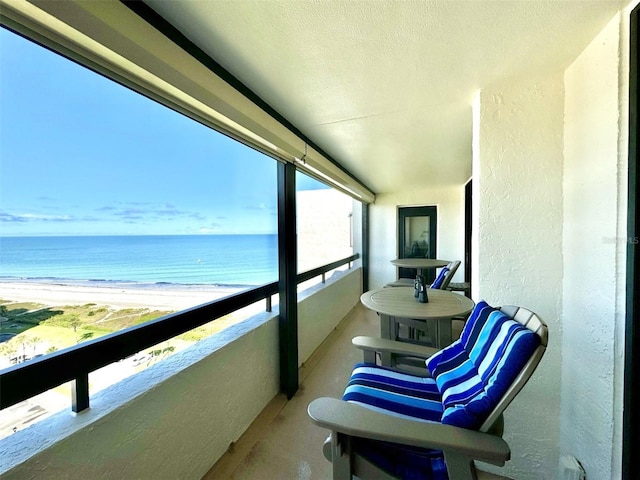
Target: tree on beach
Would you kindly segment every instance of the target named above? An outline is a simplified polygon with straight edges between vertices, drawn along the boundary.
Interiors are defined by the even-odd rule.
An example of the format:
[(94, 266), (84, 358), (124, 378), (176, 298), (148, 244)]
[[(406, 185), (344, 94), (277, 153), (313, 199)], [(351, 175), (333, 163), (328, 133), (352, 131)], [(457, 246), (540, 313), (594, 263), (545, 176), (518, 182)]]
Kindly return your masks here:
[(19, 346), (15, 337), (4, 343), (0, 346), (0, 353), (9, 357), (9, 359), (16, 358)]
[(30, 346), (31, 344), (32, 350), (32, 355), (33, 357), (36, 353), (37, 348), (38, 344), (43, 340), (39, 337), (34, 335), (35, 336), (32, 336), (28, 337), (27, 341)]
[(94, 332), (85, 332), (80, 336), (79, 341), (76, 342), (78, 343), (87, 340), (93, 337), (94, 336)]
[(0, 356), (11, 356), (11, 347), (9, 343), (9, 341), (7, 341), (0, 344)]
[(164, 354), (164, 358), (165, 358), (171, 353), (175, 351), (175, 347), (173, 346), (168, 346), (163, 349), (162, 352)]
[(77, 335), (77, 331), (78, 325), (79, 327), (81, 323), (78, 316), (76, 315), (69, 315), (68, 324), (73, 330), (75, 335), (76, 343), (77, 344), (80, 340)]
[(27, 351), (32, 345), (32, 340), (30, 337), (22, 335), (16, 338), (20, 338), (20, 341), (22, 349), (22, 355), (23, 361), (26, 361), (27, 357)]

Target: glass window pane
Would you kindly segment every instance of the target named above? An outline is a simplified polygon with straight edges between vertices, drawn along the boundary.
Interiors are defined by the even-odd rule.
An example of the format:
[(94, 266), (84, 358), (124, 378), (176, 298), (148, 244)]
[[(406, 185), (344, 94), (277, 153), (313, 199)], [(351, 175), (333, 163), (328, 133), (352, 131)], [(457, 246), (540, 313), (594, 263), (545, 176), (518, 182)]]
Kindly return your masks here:
[(348, 196), (298, 171), (296, 178), (297, 192), (296, 202), (297, 208), (298, 268), (298, 272), (304, 272), (353, 255), (354, 251), (354, 221), (353, 214), (355, 201)]
[[(2, 87), (1, 91), (3, 140), (0, 144), (2, 208), (1, 216), (2, 282), (26, 282), (35, 286), (27, 289), (44, 296), (42, 304), (50, 304), (53, 296), (64, 300), (81, 287), (109, 287), (97, 295), (121, 306), (144, 306), (150, 294), (170, 287), (181, 288), (180, 295), (158, 300), (155, 306), (164, 310), (182, 309), (211, 299), (211, 292), (236, 290), (277, 280), (277, 166), (274, 160), (192, 120), (5, 30), (0, 28)], [(134, 288), (131, 300), (116, 299), (117, 288)], [(51, 283), (65, 286), (49, 293)]]
[[(271, 158), (0, 27), (0, 92), (2, 141), (0, 145), (0, 326), (0, 369), (57, 351), (155, 318), (278, 279), (277, 242), (277, 163)], [(92, 393), (264, 308), (264, 302), (227, 316), (91, 374)], [(7, 432), (27, 425), (6, 420), (4, 409), (0, 416)], [(67, 386), (51, 391), (65, 390), (66, 405), (70, 405)]]
[(404, 247), (405, 253), (405, 257), (410, 258), (420, 258), (429, 256), (429, 242), (430, 216), (411, 216), (405, 218), (405, 242)]

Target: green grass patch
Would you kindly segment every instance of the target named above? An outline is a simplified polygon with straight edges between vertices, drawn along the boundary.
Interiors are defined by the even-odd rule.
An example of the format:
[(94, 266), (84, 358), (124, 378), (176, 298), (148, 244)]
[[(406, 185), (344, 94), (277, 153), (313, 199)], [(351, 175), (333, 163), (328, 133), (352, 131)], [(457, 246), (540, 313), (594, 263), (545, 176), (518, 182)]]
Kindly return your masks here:
[(39, 304), (30, 302), (21, 302), (17, 303), (11, 302), (7, 302), (3, 300), (4, 304), (0, 305), (0, 316), (12, 320), (26, 315), (28, 316), (30, 312), (43, 309), (44, 305)]
[[(90, 340), (162, 317), (174, 312), (136, 308), (117, 309), (92, 303), (79, 306), (74, 305), (55, 307), (32, 303), (14, 303), (0, 299), (0, 315), (6, 319), (0, 325), (0, 333), (12, 333), (17, 335), (5, 343), (0, 343), (0, 355), (16, 356), (24, 354), (28, 356), (50, 353)], [(181, 335), (147, 351), (148, 355), (154, 361), (158, 361), (170, 354), (182, 349), (189, 345), (212, 335), (243, 319), (244, 315), (230, 314)]]
[(25, 342), (27, 343), (26, 350), (33, 349), (35, 343), (35, 350), (41, 353), (48, 351), (53, 347), (56, 350), (61, 350), (86, 340), (97, 338), (110, 332), (98, 331), (90, 327), (86, 328), (78, 328), (74, 333), (73, 329), (63, 327), (48, 325), (37, 325), (14, 338), (11, 342), (16, 342), (20, 345)]
[(2, 300), (0, 307), (0, 316), (5, 317), (0, 326), (0, 332), (16, 334), (14, 338), (0, 344), (0, 355), (8, 355), (12, 356), (25, 354), (29, 356), (53, 352), (127, 328), (171, 313), (167, 311), (152, 311), (146, 308), (130, 309), (116, 309), (91, 303), (80, 306), (49, 307), (35, 303), (13, 303)]
[(139, 309), (124, 309), (110, 312), (110, 315), (99, 322), (96, 322), (95, 326), (107, 328), (110, 331), (118, 331), (126, 328), (153, 320), (173, 312), (167, 311), (152, 311), (148, 309), (141, 308)]
[(244, 317), (233, 313), (231, 313), (211, 322), (177, 336), (176, 338), (187, 341), (195, 342), (208, 337), (244, 319)]

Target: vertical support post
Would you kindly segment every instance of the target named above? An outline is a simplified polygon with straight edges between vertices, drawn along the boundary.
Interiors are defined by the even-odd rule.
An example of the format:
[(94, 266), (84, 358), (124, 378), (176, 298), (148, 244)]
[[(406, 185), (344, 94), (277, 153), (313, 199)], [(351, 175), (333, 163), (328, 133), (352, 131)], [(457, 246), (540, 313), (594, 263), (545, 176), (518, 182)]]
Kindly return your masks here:
[(77, 377), (72, 383), (72, 412), (78, 413), (89, 408), (89, 389), (88, 372), (84, 372)]
[(266, 311), (268, 312), (272, 312), (272, 300), (271, 296), (267, 296), (266, 299)]
[(362, 203), (362, 250), (361, 261), (363, 274), (362, 289), (363, 293), (369, 291), (369, 205), (365, 203)]
[(629, 126), (628, 183), (627, 234), (626, 305), (624, 389), (622, 464), (622, 476), (624, 480), (637, 478), (640, 474), (640, 465), (636, 459), (640, 446), (640, 411), (638, 404), (640, 397), (640, 382), (638, 373), (640, 356), (640, 283), (638, 277), (640, 273), (640, 249), (638, 242), (640, 219), (640, 118), (640, 6), (636, 6), (630, 16), (630, 31)]
[(280, 390), (286, 394), (288, 399), (292, 398), (298, 388), (298, 349), (297, 326), (297, 275), (296, 198), (295, 165), (288, 163), (279, 163), (278, 168), (278, 243), (279, 265), (279, 343), (280, 365)]
[(326, 282), (326, 273), (322, 273), (322, 283), (325, 284)]

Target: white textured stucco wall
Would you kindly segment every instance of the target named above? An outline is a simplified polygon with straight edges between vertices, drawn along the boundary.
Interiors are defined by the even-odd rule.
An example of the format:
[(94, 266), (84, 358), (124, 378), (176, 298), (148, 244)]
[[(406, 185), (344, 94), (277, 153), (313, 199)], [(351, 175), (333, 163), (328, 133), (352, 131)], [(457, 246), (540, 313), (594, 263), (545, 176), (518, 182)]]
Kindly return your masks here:
[(370, 259), (369, 289), (380, 288), (397, 278), (396, 268), (390, 263), (392, 259), (397, 258), (397, 237), (398, 233), (397, 218), (397, 207), (402, 206), (437, 206), (437, 254), (438, 258), (449, 260), (459, 260), (463, 262), (452, 281), (459, 282), (464, 280), (464, 186), (451, 186), (447, 187), (434, 187), (394, 193), (377, 194), (375, 204), (370, 205)]
[(474, 300), (484, 299), (493, 305), (513, 304), (525, 306), (538, 313), (549, 324), (550, 338), (547, 353), (528, 384), (505, 412), (505, 438), (512, 450), (512, 458), (505, 469), (491, 469), (518, 480), (548, 478), (557, 478), (559, 441), (561, 344), (562, 258), (563, 91), (562, 74), (557, 74), (538, 78), (515, 79), (482, 90), (474, 105), (474, 148), (473, 152), (474, 210), (477, 214), (473, 264), (475, 278), (479, 279), (474, 286)]
[(622, 16), (617, 15), (565, 72), (565, 144), (564, 197), (565, 226), (563, 234), (563, 248), (565, 265), (563, 311), (562, 414), (560, 436), (561, 453), (575, 456), (584, 467), (588, 478), (620, 478), (622, 381), (623, 356), (626, 228), (626, 141), (621, 141), (620, 129), (626, 130), (626, 113), (620, 116), (621, 95), (626, 98), (628, 67), (620, 67), (620, 33)]
[(3, 460), (2, 471), (23, 455), (34, 455), (0, 476), (4, 480), (35, 478), (57, 480), (73, 479), (200, 478), (208, 471), (212, 462), (226, 451), (231, 441), (235, 441), (278, 391), (278, 323), (276, 314), (261, 315), (242, 322), (92, 396), (90, 410), (74, 415), (70, 410), (62, 411), (3, 440), (0, 444), (0, 456)]
[[(40, 479), (44, 480), (131, 479), (200, 479), (225, 452), (232, 441), (236, 441), (277, 393), (279, 388), (278, 331), (278, 313), (274, 310), (233, 326), (91, 397), (91, 409), (78, 415), (65, 410), (0, 441), (0, 473), (1, 480)], [(305, 361), (324, 339), (326, 335), (359, 301), (362, 269), (355, 269), (328, 281), (327, 289), (316, 289), (299, 302), (301, 361)], [(318, 301), (323, 302), (329, 308), (319, 308)]]

